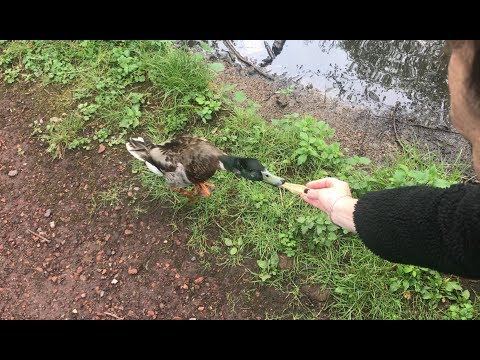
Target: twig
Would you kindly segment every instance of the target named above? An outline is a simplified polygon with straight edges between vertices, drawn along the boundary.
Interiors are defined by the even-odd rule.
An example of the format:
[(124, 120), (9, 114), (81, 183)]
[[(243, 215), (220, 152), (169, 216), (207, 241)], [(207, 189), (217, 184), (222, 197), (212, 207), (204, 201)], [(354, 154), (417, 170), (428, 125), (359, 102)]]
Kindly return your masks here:
[(438, 128), (434, 128), (426, 126), (419, 124), (411, 124), (402, 122), (402, 124), (408, 125), (411, 126), (419, 127), (427, 129), (436, 131), (440, 131), (454, 134), (461, 135), (458, 132), (447, 129)]
[(50, 243), (50, 240), (34, 232), (29, 229), (27, 229), (27, 231), (43, 240), (48, 243)]
[(396, 142), (400, 145), (403, 150), (405, 150), (403, 143), (399, 139), (396, 127), (396, 113), (397, 107), (395, 107), (392, 114), (393, 125), (395, 137)]
[(104, 312), (104, 314), (112, 317), (119, 320), (124, 320), (124, 318), (122, 317), (120, 317), (112, 313), (106, 312)]
[[(398, 120), (395, 122), (405, 125), (410, 126), (419, 127), (430, 130), (434, 131), (438, 131), (450, 133), (460, 135), (460, 133), (458, 132), (447, 129), (438, 128), (434, 128), (419, 124), (414, 123), (410, 123), (402, 121), (398, 121)], [(377, 118), (391, 119), (391, 117), (378, 115), (372, 115)]]
[(233, 44), (230, 40), (223, 40), (224, 44), (228, 47), (231, 52), (233, 52), (238, 59), (248, 65), (254, 68), (258, 73), (267, 78), (271, 80), (273, 80), (273, 76), (270, 75), (260, 69), (240, 54), (235, 48)]

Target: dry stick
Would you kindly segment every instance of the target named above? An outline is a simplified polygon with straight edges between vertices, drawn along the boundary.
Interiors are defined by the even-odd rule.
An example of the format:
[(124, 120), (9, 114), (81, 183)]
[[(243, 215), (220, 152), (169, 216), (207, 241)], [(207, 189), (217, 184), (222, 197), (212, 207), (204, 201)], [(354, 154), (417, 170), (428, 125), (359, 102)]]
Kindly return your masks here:
[(395, 107), (392, 114), (393, 121), (393, 125), (395, 137), (396, 142), (400, 145), (403, 150), (405, 150), (403, 143), (400, 141), (397, 133), (396, 124), (396, 118), (395, 114), (396, 114), (397, 107)]
[(120, 317), (112, 313), (106, 312), (104, 312), (104, 314), (110, 316), (119, 320), (123, 320), (125, 318), (121, 317)]
[(50, 243), (50, 240), (34, 232), (29, 229), (27, 229), (27, 231), (43, 240), (48, 243)]
[[(434, 128), (419, 124), (414, 123), (410, 123), (402, 121), (396, 121), (404, 125), (418, 127), (434, 131), (438, 131), (450, 133), (458, 135), (461, 135), (458, 132), (447, 129), (438, 128)], [(390, 119), (391, 117), (377, 115), (373, 115), (374, 117), (379, 118)]]
[(238, 59), (248, 65), (254, 68), (258, 73), (267, 78), (270, 80), (273, 80), (273, 76), (270, 75), (266, 73), (257, 67), (252, 63), (241, 55), (235, 48), (231, 41), (229, 40), (223, 40), (224, 44), (228, 47), (231, 52), (233, 52)]

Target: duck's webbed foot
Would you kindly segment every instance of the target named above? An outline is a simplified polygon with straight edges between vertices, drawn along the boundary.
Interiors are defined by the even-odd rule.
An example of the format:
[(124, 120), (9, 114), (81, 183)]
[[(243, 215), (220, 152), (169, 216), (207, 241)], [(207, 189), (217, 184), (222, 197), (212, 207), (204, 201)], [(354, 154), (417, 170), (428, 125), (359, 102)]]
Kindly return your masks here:
[(196, 191), (190, 191), (180, 188), (172, 186), (171, 185), (171, 190), (178, 192), (188, 197), (191, 202), (195, 202), (197, 199), (197, 195)]

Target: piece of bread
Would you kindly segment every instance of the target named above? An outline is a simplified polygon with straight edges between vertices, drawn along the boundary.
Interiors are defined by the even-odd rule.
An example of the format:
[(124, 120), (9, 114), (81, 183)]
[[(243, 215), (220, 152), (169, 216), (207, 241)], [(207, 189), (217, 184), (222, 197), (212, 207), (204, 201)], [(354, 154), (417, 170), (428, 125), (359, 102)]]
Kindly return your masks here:
[(301, 195), (307, 187), (303, 185), (290, 183), (284, 183), (284, 184), (280, 186), (280, 187), (285, 189), (297, 195)]

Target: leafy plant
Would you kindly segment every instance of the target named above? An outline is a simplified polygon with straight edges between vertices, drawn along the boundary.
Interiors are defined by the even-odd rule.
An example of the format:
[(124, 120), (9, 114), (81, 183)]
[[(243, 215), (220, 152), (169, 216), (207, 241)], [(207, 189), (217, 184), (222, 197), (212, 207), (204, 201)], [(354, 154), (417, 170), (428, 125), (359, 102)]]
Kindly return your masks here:
[(232, 255), (232, 256), (237, 254), (239, 250), (243, 245), (243, 239), (240, 237), (239, 237), (235, 239), (226, 238), (224, 239), (224, 243), (228, 248), (229, 246), (229, 254)]
[(267, 259), (257, 260), (257, 264), (260, 269), (260, 273), (258, 275), (262, 281), (265, 281), (269, 279), (273, 276), (277, 274), (277, 269), (279, 262), (279, 258), (277, 253), (275, 252)]

